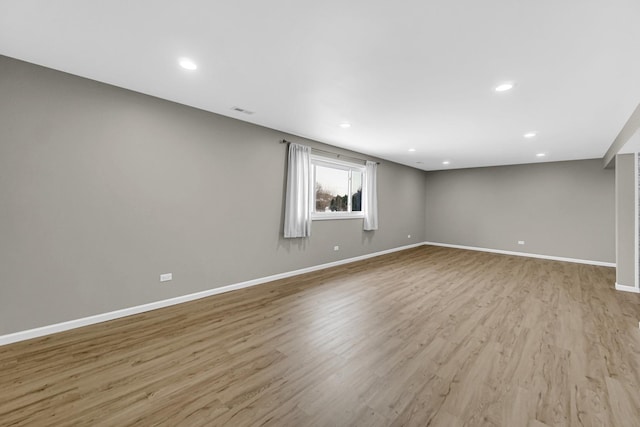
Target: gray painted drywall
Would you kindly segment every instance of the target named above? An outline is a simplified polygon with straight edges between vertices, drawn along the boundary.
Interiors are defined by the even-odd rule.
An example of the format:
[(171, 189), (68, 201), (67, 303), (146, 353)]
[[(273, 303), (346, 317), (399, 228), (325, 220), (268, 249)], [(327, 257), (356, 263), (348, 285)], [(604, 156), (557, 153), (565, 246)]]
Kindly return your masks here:
[[(429, 172), (426, 176), (426, 241), (598, 261), (615, 262), (614, 222), (614, 171), (602, 169), (601, 159), (586, 160)], [(524, 240), (526, 245), (517, 245), (518, 240)]]
[[(257, 278), (424, 241), (425, 205), (424, 172), (382, 160), (378, 170), (379, 231), (363, 232), (362, 219), (314, 221), (311, 239), (282, 239), (286, 146), (277, 142), (282, 138), (345, 154), (350, 152), (262, 127), (0, 56), (0, 335), (156, 301)], [(159, 274), (173, 272), (173, 281), (160, 285)], [(340, 245), (340, 252), (333, 252), (333, 245)]]
[(634, 154), (616, 155), (615, 166), (616, 191), (616, 282), (621, 285), (628, 286), (635, 286), (635, 259), (636, 255), (635, 240), (635, 186), (637, 182), (635, 174)]

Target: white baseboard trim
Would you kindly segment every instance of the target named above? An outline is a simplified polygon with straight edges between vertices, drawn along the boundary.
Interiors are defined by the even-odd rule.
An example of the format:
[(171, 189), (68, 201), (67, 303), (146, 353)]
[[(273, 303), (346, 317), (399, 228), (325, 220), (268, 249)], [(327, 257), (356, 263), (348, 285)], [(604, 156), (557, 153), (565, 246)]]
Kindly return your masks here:
[(429, 245), (446, 247), (469, 250), (479, 251), (526, 257), (545, 259), (559, 261), (593, 265), (611, 267), (616, 267), (615, 263), (599, 261), (587, 260), (562, 257), (538, 254), (502, 250), (467, 246), (450, 244), (435, 242), (425, 242), (424, 245)]
[(408, 245), (327, 263), (291, 271), (233, 284), (195, 293), (109, 312), (27, 330), (0, 336), (0, 346), (52, 334), (137, 314), (170, 306), (207, 297), (218, 294), (224, 293), (302, 274), (350, 263), (390, 253), (425, 245), (421, 242), (414, 244)]
[(622, 285), (616, 282), (615, 285), (615, 289), (619, 291), (629, 292), (636, 293), (640, 293), (640, 289), (634, 286)]

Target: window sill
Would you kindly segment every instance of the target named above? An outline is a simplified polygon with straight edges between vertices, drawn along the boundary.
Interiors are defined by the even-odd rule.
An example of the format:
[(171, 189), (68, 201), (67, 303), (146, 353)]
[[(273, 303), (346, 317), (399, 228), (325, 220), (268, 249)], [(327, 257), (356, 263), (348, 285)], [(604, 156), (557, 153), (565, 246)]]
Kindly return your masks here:
[(311, 216), (312, 221), (321, 220), (332, 220), (353, 219), (363, 219), (365, 215), (361, 214), (315, 214)]

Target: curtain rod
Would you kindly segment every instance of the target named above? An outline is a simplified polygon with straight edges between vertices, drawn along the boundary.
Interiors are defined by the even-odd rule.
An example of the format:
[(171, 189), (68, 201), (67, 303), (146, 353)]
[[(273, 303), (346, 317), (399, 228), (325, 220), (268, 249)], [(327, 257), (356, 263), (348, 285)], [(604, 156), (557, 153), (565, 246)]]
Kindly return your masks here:
[[(333, 155), (338, 157), (339, 158), (347, 158), (364, 162), (368, 161), (367, 160), (356, 157), (340, 154), (329, 151), (311, 147), (312, 151), (320, 152)], [(280, 140), (280, 144), (287, 144), (291, 142), (284, 139)], [(380, 164), (380, 162), (376, 162), (376, 164)]]

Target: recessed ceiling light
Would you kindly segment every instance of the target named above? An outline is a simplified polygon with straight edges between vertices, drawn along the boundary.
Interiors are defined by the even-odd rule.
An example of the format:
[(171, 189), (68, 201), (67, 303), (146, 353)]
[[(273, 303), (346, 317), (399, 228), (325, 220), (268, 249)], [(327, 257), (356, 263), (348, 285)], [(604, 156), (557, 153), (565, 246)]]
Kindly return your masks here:
[(444, 165), (449, 165), (450, 163), (450, 161), (446, 160), (441, 163)]
[(189, 70), (196, 70), (197, 68), (197, 64), (191, 60), (187, 58), (181, 58), (179, 61), (179, 65), (183, 68)]
[(345, 128), (350, 128), (351, 126), (351, 124), (347, 122), (344, 122), (339, 125), (342, 128), (347, 129)]
[(514, 87), (514, 83), (509, 82), (505, 82), (495, 87), (495, 91), (498, 92), (502, 92), (510, 90)]
[(414, 152), (417, 150), (415, 148), (411, 148), (407, 150), (410, 152)]
[(526, 138), (532, 138), (536, 136), (538, 134), (535, 132), (529, 132), (522, 135)]
[(538, 153), (537, 152), (536, 157), (544, 157), (547, 155), (544, 153)]

